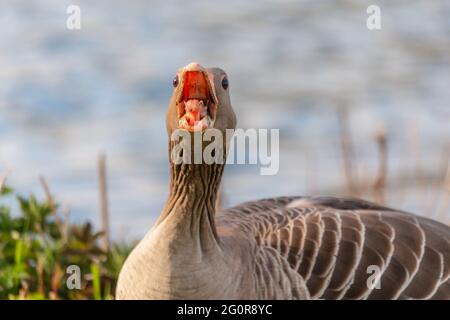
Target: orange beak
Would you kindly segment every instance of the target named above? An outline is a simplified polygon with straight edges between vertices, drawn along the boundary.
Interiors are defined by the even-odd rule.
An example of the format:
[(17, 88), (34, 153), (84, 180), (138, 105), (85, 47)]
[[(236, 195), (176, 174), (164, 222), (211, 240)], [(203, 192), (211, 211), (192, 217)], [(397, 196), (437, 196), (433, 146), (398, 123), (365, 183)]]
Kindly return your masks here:
[(182, 92), (178, 104), (179, 128), (193, 132), (203, 130), (209, 127), (211, 127), (214, 121), (216, 107), (211, 98), (211, 91), (205, 71), (185, 71), (183, 75), (184, 77)]

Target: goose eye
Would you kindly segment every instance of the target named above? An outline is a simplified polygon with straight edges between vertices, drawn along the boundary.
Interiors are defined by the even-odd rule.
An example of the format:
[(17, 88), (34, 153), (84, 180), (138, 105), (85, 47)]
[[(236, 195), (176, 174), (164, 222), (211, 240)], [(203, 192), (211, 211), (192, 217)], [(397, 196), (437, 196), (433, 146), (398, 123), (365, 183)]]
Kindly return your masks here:
[(178, 75), (176, 75), (173, 80), (173, 86), (174, 88), (178, 86), (179, 80)]
[(227, 77), (224, 77), (222, 80), (222, 86), (225, 90), (229, 87), (229, 83)]

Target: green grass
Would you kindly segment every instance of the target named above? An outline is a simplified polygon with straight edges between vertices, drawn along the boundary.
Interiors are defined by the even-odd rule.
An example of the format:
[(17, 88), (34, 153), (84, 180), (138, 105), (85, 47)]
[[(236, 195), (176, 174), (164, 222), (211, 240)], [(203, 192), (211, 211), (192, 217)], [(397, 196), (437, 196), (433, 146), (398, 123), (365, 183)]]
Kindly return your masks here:
[[(0, 299), (112, 299), (118, 275), (121, 267), (132, 246), (128, 244), (113, 243), (107, 252), (99, 246), (99, 239), (103, 233), (94, 230), (91, 223), (73, 224), (60, 218), (58, 205), (45, 201), (40, 201), (33, 195), (26, 197), (18, 195), (9, 187), (3, 187), (0, 191)], [(66, 271), (67, 267), (76, 264), (80, 269), (81, 289), (69, 289), (66, 283), (71, 274)], [(10, 207), (4, 204), (6, 197), (12, 197), (19, 203), (20, 213), (12, 216)]]

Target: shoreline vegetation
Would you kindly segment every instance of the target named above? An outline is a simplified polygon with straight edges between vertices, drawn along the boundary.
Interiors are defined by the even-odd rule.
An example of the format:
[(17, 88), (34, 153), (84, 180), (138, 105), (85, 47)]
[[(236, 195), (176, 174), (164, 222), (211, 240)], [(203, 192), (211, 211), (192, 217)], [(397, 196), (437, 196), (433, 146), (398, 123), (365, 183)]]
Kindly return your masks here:
[[(47, 182), (42, 176), (40, 180), (46, 195), (45, 200), (40, 200), (31, 194), (25, 197), (17, 194), (5, 182), (5, 178), (0, 181), (0, 300), (25, 299), (37, 300), (48, 299), (93, 299), (98, 300), (114, 298), (115, 285), (123, 262), (133, 247), (132, 243), (121, 243), (109, 242), (107, 232), (96, 230), (90, 222), (80, 223), (71, 223), (69, 217), (69, 212), (64, 212), (50, 194)], [(14, 196), (19, 206), (19, 214), (12, 215), (11, 208), (5, 205), (3, 199)], [(106, 179), (104, 166), (105, 160), (102, 155), (99, 160), (100, 180)], [(106, 201), (106, 184), (104, 180), (100, 189), (100, 198)], [(105, 220), (107, 216), (107, 206), (102, 204), (102, 225), (106, 227)]]

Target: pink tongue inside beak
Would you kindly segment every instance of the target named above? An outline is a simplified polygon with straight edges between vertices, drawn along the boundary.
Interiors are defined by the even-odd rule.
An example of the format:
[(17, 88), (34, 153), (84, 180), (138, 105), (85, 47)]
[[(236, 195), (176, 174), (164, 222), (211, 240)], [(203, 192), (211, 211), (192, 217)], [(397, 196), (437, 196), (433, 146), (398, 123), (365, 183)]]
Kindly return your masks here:
[(193, 126), (204, 117), (207, 113), (207, 109), (202, 100), (194, 99), (192, 99), (185, 102), (185, 113), (186, 111), (185, 117), (187, 121), (190, 126)]
[(208, 115), (208, 108), (210, 97), (210, 90), (207, 80), (207, 75), (201, 71), (186, 71), (185, 75), (184, 84), (182, 95), (182, 101), (179, 105), (179, 112), (181, 115), (179, 122), (180, 127), (191, 131), (207, 129), (211, 122), (210, 118)]

